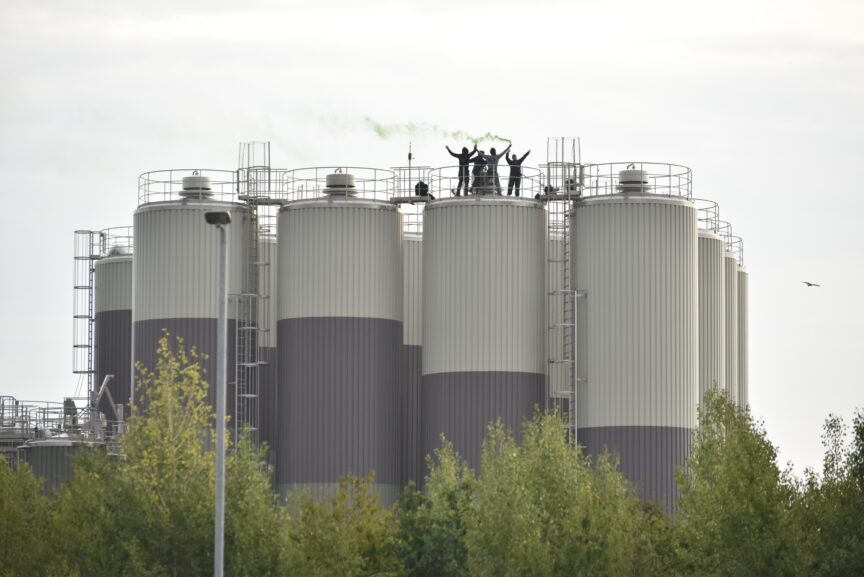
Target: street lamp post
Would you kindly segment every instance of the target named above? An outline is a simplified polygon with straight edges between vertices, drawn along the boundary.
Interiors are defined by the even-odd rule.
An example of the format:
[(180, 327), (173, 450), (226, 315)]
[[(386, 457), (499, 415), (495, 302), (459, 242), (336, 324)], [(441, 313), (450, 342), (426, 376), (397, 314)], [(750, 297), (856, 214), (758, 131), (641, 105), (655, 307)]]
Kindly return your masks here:
[(217, 227), (219, 234), (218, 267), (218, 300), (216, 394), (216, 484), (215, 507), (214, 564), (214, 577), (224, 577), (224, 529), (225, 479), (225, 443), (227, 356), (227, 290), (226, 286), (227, 266), (227, 250), (226, 227), (231, 221), (229, 212), (206, 212), (205, 217), (206, 222)]

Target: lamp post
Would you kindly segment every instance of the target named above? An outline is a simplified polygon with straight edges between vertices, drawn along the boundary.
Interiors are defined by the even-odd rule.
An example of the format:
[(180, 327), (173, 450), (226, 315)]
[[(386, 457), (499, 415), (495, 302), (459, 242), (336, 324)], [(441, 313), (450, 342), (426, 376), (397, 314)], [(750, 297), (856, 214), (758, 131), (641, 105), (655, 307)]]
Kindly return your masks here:
[(227, 250), (226, 227), (231, 221), (230, 214), (226, 212), (205, 212), (206, 222), (217, 227), (219, 234), (218, 265), (218, 299), (216, 391), (216, 484), (215, 507), (214, 564), (214, 577), (224, 577), (224, 524), (225, 484), (225, 446), (227, 347), (227, 290), (226, 286), (227, 264)]

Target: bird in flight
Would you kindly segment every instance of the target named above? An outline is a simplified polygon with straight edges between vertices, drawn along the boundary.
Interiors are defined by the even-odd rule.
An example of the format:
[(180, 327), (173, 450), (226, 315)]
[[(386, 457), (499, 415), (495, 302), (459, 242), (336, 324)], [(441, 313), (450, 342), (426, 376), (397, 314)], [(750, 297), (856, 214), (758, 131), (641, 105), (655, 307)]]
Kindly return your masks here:
[(807, 281), (802, 281), (802, 283), (806, 285), (808, 287), (821, 287), (821, 285)]

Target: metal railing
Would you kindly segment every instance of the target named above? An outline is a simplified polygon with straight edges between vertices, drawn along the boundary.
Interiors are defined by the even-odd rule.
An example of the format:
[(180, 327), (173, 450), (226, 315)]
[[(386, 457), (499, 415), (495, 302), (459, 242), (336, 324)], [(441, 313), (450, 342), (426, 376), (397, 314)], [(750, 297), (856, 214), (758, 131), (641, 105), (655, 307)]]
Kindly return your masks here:
[[(583, 176), (583, 196), (601, 196), (617, 194), (644, 195), (657, 195), (692, 199), (692, 171), (687, 167), (675, 164), (648, 162), (614, 162), (601, 164), (588, 164), (582, 165)], [(623, 183), (619, 181), (620, 173), (627, 170), (637, 170), (644, 171), (647, 178), (645, 183)]]
[(741, 237), (732, 235), (725, 240), (726, 250), (731, 253), (737, 258), (739, 265), (744, 266), (744, 259), (743, 240)]
[[(216, 200), (235, 202), (239, 202), (241, 193), (237, 171), (233, 171), (213, 169), (170, 169), (142, 173), (138, 180), (138, 206), (150, 203), (175, 200), (186, 198), (212, 198)], [(207, 191), (183, 191), (183, 178), (192, 176), (210, 178), (211, 189)]]
[(87, 398), (67, 398), (62, 402), (28, 401), (18, 400), (10, 396), (2, 396), (0, 400), (0, 436), (8, 438), (14, 436), (24, 440), (57, 438), (104, 443), (115, 447), (123, 429), (122, 422), (107, 420), (103, 413), (91, 407)]
[[(395, 194), (397, 198), (413, 198), (418, 196), (417, 184), (423, 183), (428, 186), (432, 167), (426, 166), (398, 166), (391, 168), (395, 176)], [(400, 202), (400, 208), (403, 218), (403, 233), (410, 235), (422, 235), (425, 202), (409, 203)]]
[(125, 255), (132, 255), (134, 250), (134, 236), (133, 227), (129, 226), (123, 227), (114, 227), (103, 229), (99, 232), (100, 239), (99, 254), (102, 257)]
[(326, 183), (327, 176), (333, 174), (349, 174), (354, 176), (355, 187), (351, 191), (354, 197), (364, 199), (384, 200), (388, 201), (396, 195), (395, 173), (391, 170), (365, 167), (341, 166), (302, 168), (278, 172), (276, 185), (283, 198), (287, 201), (321, 198), (328, 195)]
[(743, 239), (739, 236), (734, 235), (733, 233), (731, 224), (727, 221), (719, 220), (717, 233), (723, 238), (724, 244), (724, 250), (734, 255), (740, 264), (743, 266), (744, 262), (743, 255)]
[[(479, 165), (484, 169), (475, 171), (476, 165), (468, 166), (468, 183), (463, 182), (460, 190), (459, 182), (462, 169), (458, 166), (448, 166), (436, 168), (430, 171), (429, 179), (430, 193), (437, 198), (446, 198), (466, 195), (465, 190), (467, 185), (468, 195), (496, 195), (508, 196), (512, 192), (512, 196), (516, 196), (516, 186), (510, 187), (511, 179), (509, 172), (509, 166), (505, 163), (498, 163), (497, 172), (492, 173), (488, 169), (488, 165)], [(518, 178), (519, 185), (518, 192), (520, 197), (533, 198), (544, 191), (543, 174), (538, 168), (522, 166), (522, 176)]]
[(720, 222), (719, 217), (719, 206), (717, 202), (705, 199), (693, 199), (697, 208), (697, 222), (699, 230), (704, 230), (719, 233)]

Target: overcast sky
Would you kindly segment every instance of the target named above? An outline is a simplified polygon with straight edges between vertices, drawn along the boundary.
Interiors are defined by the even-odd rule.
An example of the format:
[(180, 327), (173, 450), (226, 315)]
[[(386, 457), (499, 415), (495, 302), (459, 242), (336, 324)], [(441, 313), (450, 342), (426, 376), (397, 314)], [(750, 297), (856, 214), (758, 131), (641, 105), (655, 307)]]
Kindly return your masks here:
[[(694, 195), (719, 201), (722, 216), (744, 240), (746, 263), (750, 271), (751, 404), (785, 461), (792, 460), (797, 469), (821, 464), (821, 423), (831, 411), (848, 417), (864, 403), (864, 326), (862, 237), (864, 164), (864, 4), (859, 0), (726, 0), (722, 2), (561, 1), (313, 2), (4, 0), (0, 5), (0, 166), (6, 223), (0, 230), (4, 330), (0, 331), (1, 392), (21, 399), (58, 400), (75, 392), (79, 381), (72, 374), (72, 231), (131, 225), (138, 175), (149, 170), (186, 167), (235, 168), (239, 141), (271, 140), (273, 165), (290, 168), (342, 164), (387, 167), (404, 163), (408, 136), (381, 139), (362, 121), (366, 115), (388, 124), (421, 123), (478, 134), (490, 131), (512, 138), (515, 151), (535, 150), (528, 163), (543, 162), (547, 136), (581, 136), (584, 162), (637, 160), (679, 163), (694, 169)], [(411, 136), (417, 162), (434, 166), (451, 165), (440, 138), (430, 133)], [(823, 288), (806, 289), (801, 280), (820, 282)]]

